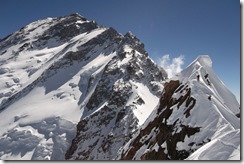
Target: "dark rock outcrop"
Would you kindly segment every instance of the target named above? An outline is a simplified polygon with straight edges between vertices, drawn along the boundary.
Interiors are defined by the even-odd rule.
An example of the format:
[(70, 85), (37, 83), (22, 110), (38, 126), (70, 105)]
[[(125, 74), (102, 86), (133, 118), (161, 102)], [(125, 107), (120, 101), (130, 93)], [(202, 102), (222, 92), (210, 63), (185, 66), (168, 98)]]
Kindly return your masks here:
[[(77, 127), (77, 132), (76, 136), (73, 140), (70, 148), (66, 154), (66, 159), (87, 160), (99, 160), (103, 159), (106, 160), (115, 158), (120, 147), (124, 146), (129, 140), (138, 128), (138, 120), (133, 112), (137, 107), (137, 105), (145, 104), (144, 100), (138, 96), (134, 99), (132, 104), (128, 104), (132, 95), (136, 94), (137, 87), (135, 83), (141, 83), (147, 87), (152, 94), (159, 95), (161, 82), (166, 79), (166, 72), (155, 64), (147, 55), (143, 45), (136, 37), (132, 36), (132, 34), (124, 36), (119, 35), (113, 28), (109, 28), (108, 30), (102, 33), (102, 34), (86, 43), (87, 47), (91, 47), (94, 45), (100, 45), (108, 42), (111, 45), (116, 45), (120, 48), (116, 51), (117, 54), (105, 67), (93, 93), (85, 105), (84, 109), (85, 111)], [(133, 49), (129, 52), (124, 50), (125, 45)], [(122, 62), (128, 58), (129, 58), (128, 62)]]
[[(185, 136), (189, 137), (199, 132), (201, 127), (194, 127), (187, 125), (181, 124), (181, 122), (178, 118), (173, 124), (168, 123), (167, 119), (168, 120), (172, 114), (173, 111), (172, 106), (176, 105), (180, 108), (185, 101), (185, 117), (188, 117), (190, 115), (190, 111), (195, 104), (195, 99), (191, 97), (191, 92), (190, 88), (183, 86), (178, 80), (174, 81), (173, 80), (164, 84), (164, 90), (162, 95), (160, 101), (156, 116), (153, 120), (148, 123), (145, 127), (141, 129), (133, 140), (129, 144), (129, 149), (125, 151), (123, 150), (119, 159), (126, 160), (132, 160), (136, 159), (147, 160), (182, 160), (188, 157), (190, 153), (194, 151), (194, 149), (182, 150), (177, 150), (177, 142), (184, 142)], [(188, 91), (183, 96), (177, 99), (173, 97), (174, 92), (184, 91), (182, 90)], [(136, 154), (142, 149), (148, 149), (141, 155), (136, 157)]]

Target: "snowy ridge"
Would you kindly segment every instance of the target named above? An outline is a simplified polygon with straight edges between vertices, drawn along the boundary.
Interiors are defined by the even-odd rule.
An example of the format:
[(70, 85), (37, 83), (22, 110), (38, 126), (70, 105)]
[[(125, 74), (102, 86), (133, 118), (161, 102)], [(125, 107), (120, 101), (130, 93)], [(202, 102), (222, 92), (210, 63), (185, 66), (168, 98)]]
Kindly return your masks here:
[[(201, 56), (184, 70), (173, 78), (168, 80), (165, 84), (163, 92), (158, 106), (151, 114), (134, 137), (120, 150), (116, 159), (132, 159), (136, 160), (151, 159), (175, 159), (216, 160), (240, 160), (240, 120), (235, 114), (240, 112), (239, 105), (233, 95), (216, 76), (211, 68), (212, 62), (209, 56)], [(219, 152), (217, 154), (213, 152)]]
[(213, 62), (208, 55), (200, 56), (181, 72), (171, 79), (167, 79), (167, 73), (154, 62), (150, 58), (144, 48), (144, 44), (130, 32), (124, 35), (120, 34), (113, 28), (108, 28), (97, 25), (95, 21), (90, 21), (78, 14), (72, 14), (67, 16), (40, 20), (29, 24), (12, 34), (0, 40), (0, 160), (143, 160), (170, 160), (240, 160), (240, 105), (234, 96), (215, 74), (212, 68)]
[[(208, 79), (211, 84), (212, 88), (211, 87), (209, 88), (214, 96), (215, 94), (217, 99), (225, 106), (227, 106), (227, 109), (231, 110), (234, 114), (238, 114), (239, 111), (240, 113), (240, 106), (234, 95), (224, 84), (221, 80), (217, 77), (212, 68), (212, 61), (208, 55), (204, 55), (200, 56), (194, 61), (183, 71), (178, 75), (182, 77), (181, 79), (183, 80), (183, 77), (188, 77), (189, 79), (193, 79), (196, 78), (197, 74), (200, 75), (200, 81), (204, 81), (206, 84)], [(209, 75), (207, 79), (203, 77), (207, 74)], [(191, 76), (188, 75), (190, 72)]]
[(240, 160), (240, 129), (232, 131), (231, 131), (228, 133), (215, 139), (208, 143), (203, 146), (196, 151), (187, 158), (186, 160), (227, 160), (225, 159), (232, 160)]
[[(120, 147), (125, 144), (137, 129), (139, 125), (143, 123), (150, 114), (156, 105), (159, 99), (157, 96), (160, 91), (162, 86), (160, 82), (163, 76), (159, 69), (149, 59), (149, 58), (137, 51), (134, 50), (127, 45), (123, 47), (123, 51), (118, 54), (124, 58), (116, 58), (108, 63), (101, 77), (101, 79), (98, 83), (91, 97), (84, 108), (84, 112), (80, 122), (77, 126), (77, 132), (76, 136), (72, 142), (72, 145), (66, 154), (66, 159), (73, 160), (109, 160), (114, 159)], [(153, 71), (159, 73), (155, 75), (152, 74)], [(144, 61), (145, 57), (147, 62)]]
[[(73, 146), (72, 141), (76, 140), (80, 131), (79, 125), (86, 121), (90, 130), (81, 132), (87, 137), (82, 140), (92, 149), (95, 138), (100, 138), (97, 147), (101, 147), (103, 151), (90, 149), (93, 153), (86, 159), (111, 159), (115, 157), (117, 151), (126, 141), (139, 125), (143, 123), (152, 110), (147, 108), (150, 102), (145, 98), (150, 97), (154, 100), (152, 106), (157, 104), (159, 94), (163, 88), (161, 82), (166, 77), (166, 73), (154, 63), (145, 53), (144, 46), (135, 36), (118, 34), (114, 29), (99, 26), (93, 21), (89, 21), (77, 14), (55, 18), (49, 18), (33, 22), (0, 41), (0, 120), (0, 159), (5, 160), (64, 160), (68, 150)], [(82, 148), (78, 147), (84, 143), (77, 143), (79, 155), (72, 158), (82, 158)], [(115, 144), (109, 148), (107, 142)], [(94, 131), (93, 140), (89, 135)], [(95, 129), (98, 125), (102, 129)], [(100, 120), (103, 125), (99, 125)], [(139, 110), (140, 114), (136, 114)]]
[[(75, 126), (79, 120), (82, 114), (78, 101), (80, 95), (85, 93), (79, 89), (78, 85), (82, 74), (86, 74), (90, 70), (94, 71), (104, 65), (114, 56), (114, 54), (104, 55), (103, 52), (93, 53), (89, 51), (98, 51), (103, 48), (90, 43), (100, 35), (103, 35), (109, 29), (103, 28), (88, 28), (86, 32), (81, 33), (71, 34), (73, 37), (66, 43), (66, 38), (62, 38), (58, 35), (55, 37), (50, 37), (57, 34), (55, 30), (51, 31), (50, 29), (68, 22), (77, 24), (77, 20), (81, 26), (76, 28), (82, 28), (81, 16), (76, 15), (58, 18), (50, 18), (32, 23), (21, 29), (20, 31), (16, 32), (1, 42), (1, 49), (2, 53), (1, 58), (2, 63), (0, 68), (1, 72), (1, 110), (1, 137), (0, 142), (1, 148), (0, 159), (25, 159), (40, 160), (47, 159), (51, 160), (64, 159), (64, 155), (76, 133)], [(91, 48), (85, 50), (92, 55), (86, 54), (91, 59), (87, 60), (82, 59), (80, 61), (75, 55), (90, 44)], [(19, 136), (18, 138), (14, 139), (12, 135)], [(110, 53), (105, 50), (104, 53)], [(70, 31), (66, 31), (67, 35)], [(42, 38), (44, 34), (46, 38)], [(32, 144), (28, 144), (31, 140)], [(16, 142), (11, 141), (16, 140)]]

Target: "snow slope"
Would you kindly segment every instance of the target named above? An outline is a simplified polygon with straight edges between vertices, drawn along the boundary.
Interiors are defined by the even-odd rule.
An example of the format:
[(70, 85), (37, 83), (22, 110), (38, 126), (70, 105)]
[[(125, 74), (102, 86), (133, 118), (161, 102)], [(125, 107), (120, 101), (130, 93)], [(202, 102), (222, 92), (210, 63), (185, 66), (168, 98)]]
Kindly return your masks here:
[(238, 160), (242, 159), (240, 157), (240, 129), (232, 131), (231, 131), (225, 134), (214, 139), (210, 142), (206, 144), (200, 148), (188, 157), (186, 160)]
[[(216, 95), (216, 97), (221, 104), (222, 102), (222, 105), (227, 107), (227, 109), (231, 110), (234, 114), (238, 114), (240, 111), (240, 106), (235, 96), (234, 95), (225, 85), (217, 76), (214, 72), (212, 68), (212, 61), (208, 55), (201, 55), (203, 56), (199, 56), (196, 60), (192, 62), (188, 68), (181, 72), (178, 76), (181, 76), (182, 81), (183, 80), (187, 80), (183, 78), (186, 77), (190, 80), (196, 78), (197, 74), (200, 75), (200, 81), (207, 84), (207, 79), (210, 81), (211, 85), (209, 86), (208, 87), (212, 95)], [(207, 74), (209, 74), (208, 78), (206, 79), (203, 77)]]
[[(238, 103), (233, 95), (216, 76), (211, 68), (212, 62), (209, 56), (199, 56), (196, 60), (180, 73), (171, 79), (167, 80), (164, 86), (164, 90), (158, 106), (148, 118), (134, 137), (120, 150), (116, 159), (132, 159), (136, 160), (149, 159), (165, 159), (212, 160), (240, 160), (240, 119), (235, 115), (240, 112)], [(204, 77), (208, 72), (208, 77)], [(196, 76), (199, 75), (199, 80)], [(211, 94), (211, 99), (208, 98)]]
[(162, 90), (161, 80), (165, 77), (162, 76), (161, 72), (153, 62), (144, 54), (131, 48), (130, 49), (127, 44), (119, 54), (119, 56), (124, 56), (122, 59), (116, 58), (109, 63), (103, 73), (91, 97), (84, 108), (84, 112), (77, 126), (77, 132), (76, 136), (73, 140), (70, 148), (66, 154), (66, 159), (73, 160), (109, 160), (114, 159), (120, 147), (126, 143), (150, 114), (157, 104), (159, 97), (157, 97), (158, 93)]
[[(162, 89), (161, 81), (167, 76), (145, 53), (143, 45), (137, 38), (130, 33), (124, 36), (118, 33), (113, 29), (99, 26), (93, 21), (89, 21), (77, 14), (73, 14), (68, 16), (55, 18), (48, 18), (34, 22), (24, 27), (18, 31), (1, 40), (0, 45), (0, 130), (0, 159), (5, 160), (64, 160), (68, 149), (70, 148), (72, 142), (76, 137), (79, 123), (89, 118), (89, 122), (94, 123), (94, 127), (89, 127), (91, 131), (84, 132), (84, 135), (89, 135), (92, 131), (96, 131), (97, 122), (103, 118), (107, 119), (111, 116), (103, 111), (108, 105), (113, 112), (120, 113), (122, 119), (121, 110), (129, 109), (125, 113), (124, 123), (128, 121), (134, 122), (133, 128), (126, 129), (126, 132), (118, 128), (116, 131), (117, 135), (121, 136), (121, 141), (117, 142), (118, 138), (113, 140), (119, 144), (113, 146), (113, 150), (105, 150), (97, 154), (96, 159), (105, 159), (114, 158), (117, 151), (125, 142), (125, 138), (123, 136), (133, 132), (138, 125), (143, 123), (152, 110), (157, 104), (159, 93)], [(115, 128), (113, 124), (103, 127), (101, 135), (108, 136), (114, 131)], [(125, 88), (131, 91), (131, 97), (126, 98), (120, 97)], [(84, 141), (88, 147), (93, 145), (93, 139), (89, 137)], [(103, 142), (103, 138), (99, 135), (97, 137)], [(123, 92), (123, 96), (127, 96), (127, 92)], [(94, 116), (99, 113), (100, 118)], [(116, 98), (121, 98), (119, 102)], [(140, 98), (140, 102), (136, 101)], [(91, 154), (90, 158), (94, 158)], [(150, 101), (146, 98), (149, 97)]]
[[(67, 58), (67, 54), (78, 51), (88, 45), (85, 44), (109, 29), (98, 27), (82, 33), (78, 33), (67, 42), (60, 39), (58, 35), (49, 39), (43, 45), (38, 45), (44, 33), (49, 33), (51, 28), (65, 21), (69, 21), (75, 17), (75, 25), (79, 20), (79, 25), (87, 21), (81, 21), (83, 18), (78, 15), (70, 15), (70, 16), (58, 18), (50, 18), (32, 23), (28, 25), (21, 30), (13, 34), (1, 42), (1, 49), (4, 53), (1, 56), (1, 70), (6, 70), (1, 72), (1, 108), (2, 110), (0, 115), (1, 123), (0, 125), (1, 129), (0, 133), (1, 137), (0, 142), (1, 148), (0, 152), (1, 159), (26, 159), (41, 160), (46, 159), (57, 160), (64, 159), (64, 155), (76, 132), (76, 125), (80, 119), (82, 112), (78, 103), (80, 96), (85, 93), (79, 89), (79, 82), (94, 72), (101, 67), (105, 67), (106, 63), (116, 54), (111, 52), (108, 56), (104, 55), (102, 51), (103, 47), (96, 46), (92, 51), (100, 51), (97, 53), (91, 53), (90, 60), (73, 61)], [(12, 43), (17, 38), (19, 38), (19, 43)], [(49, 35), (55, 35), (52, 31)]]
[(165, 71), (151, 60), (144, 48), (144, 44), (130, 32), (124, 35), (120, 34), (112, 28), (107, 28), (97, 25), (94, 21), (90, 21), (78, 14), (73, 14), (63, 17), (42, 19), (29, 24), (0, 41), (0, 160), (81, 160), (146, 159), (225, 160), (240, 160), (240, 106), (235, 97), (215, 74), (212, 68), (212, 62), (209, 56), (200, 56), (185, 69), (174, 77), (167, 80), (167, 75)]

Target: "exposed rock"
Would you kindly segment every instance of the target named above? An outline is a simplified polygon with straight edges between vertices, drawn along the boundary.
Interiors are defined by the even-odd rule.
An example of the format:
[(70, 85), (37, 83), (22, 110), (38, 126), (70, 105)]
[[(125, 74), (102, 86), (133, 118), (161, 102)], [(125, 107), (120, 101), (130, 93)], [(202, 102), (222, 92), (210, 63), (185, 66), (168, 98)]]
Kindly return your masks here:
[[(101, 45), (109, 39), (114, 45), (118, 44), (120, 48), (116, 51), (117, 55), (108, 63), (104, 69), (100, 79), (93, 93), (86, 104), (84, 108), (85, 111), (77, 127), (77, 132), (76, 136), (73, 140), (70, 148), (66, 154), (66, 159), (87, 160), (110, 160), (115, 158), (120, 147), (124, 146), (127, 142), (137, 130), (138, 126), (138, 120), (133, 112), (139, 106), (145, 104), (145, 100), (138, 96), (132, 99), (133, 95), (137, 93), (137, 87), (134, 83), (138, 82), (144, 85), (156, 96), (158, 91), (159, 93), (162, 87), (161, 83), (166, 77), (166, 73), (155, 64), (146, 54), (143, 45), (139, 40), (133, 36), (128, 34), (124, 37), (118, 34), (114, 29), (110, 28), (102, 34), (86, 43), (87, 47), (92, 47), (96, 45)], [(125, 45), (130, 47), (132, 49), (129, 53), (123, 49)], [(129, 58), (128, 62), (122, 62), (128, 58)], [(131, 105), (127, 103), (131, 101)]]
[(123, 43), (122, 41), (123, 45), (125, 43), (133, 46), (132, 48), (143, 54), (145, 54), (147, 57), (148, 55), (144, 48), (144, 44), (135, 36), (130, 32), (127, 32), (124, 36)]
[[(195, 99), (189, 96), (191, 92), (189, 88), (185, 88), (181, 85), (179, 81), (173, 81), (165, 83), (163, 94), (162, 94), (156, 116), (152, 121), (148, 123), (146, 127), (141, 129), (133, 140), (129, 144), (129, 149), (124, 152), (123, 150), (119, 159), (126, 160), (134, 160), (139, 158), (143, 160), (182, 160), (188, 157), (189, 155), (195, 149), (183, 150), (177, 150), (176, 146), (178, 142), (184, 142), (185, 137), (189, 137), (200, 131), (200, 127), (193, 127), (186, 125), (181, 124), (179, 119), (172, 124), (167, 123), (167, 121), (170, 117), (173, 111), (171, 108), (175, 105), (182, 106), (183, 102), (186, 102), (186, 107), (188, 107), (185, 111), (186, 117), (190, 116), (190, 111), (195, 104)], [(189, 91), (185, 95), (177, 99), (173, 98), (173, 94), (180, 91), (183, 88)], [(146, 149), (144, 148), (148, 149), (140, 156), (136, 156), (136, 153), (142, 149)], [(194, 103), (189, 106), (192, 100)], [(155, 151), (154, 147), (158, 147)]]

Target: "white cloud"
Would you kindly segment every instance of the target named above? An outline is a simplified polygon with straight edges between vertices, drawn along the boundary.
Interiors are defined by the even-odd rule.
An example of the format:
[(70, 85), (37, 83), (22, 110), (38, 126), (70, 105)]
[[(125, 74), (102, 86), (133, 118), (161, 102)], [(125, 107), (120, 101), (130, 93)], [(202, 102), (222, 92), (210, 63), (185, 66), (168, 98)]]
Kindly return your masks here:
[(170, 78), (172, 77), (177, 73), (178, 73), (182, 70), (182, 66), (184, 63), (184, 57), (185, 56), (181, 55), (178, 57), (172, 59), (171, 61), (170, 56), (171, 55), (167, 54), (165, 55), (160, 59), (160, 63), (161, 67), (163, 67), (168, 74), (169, 79)]

